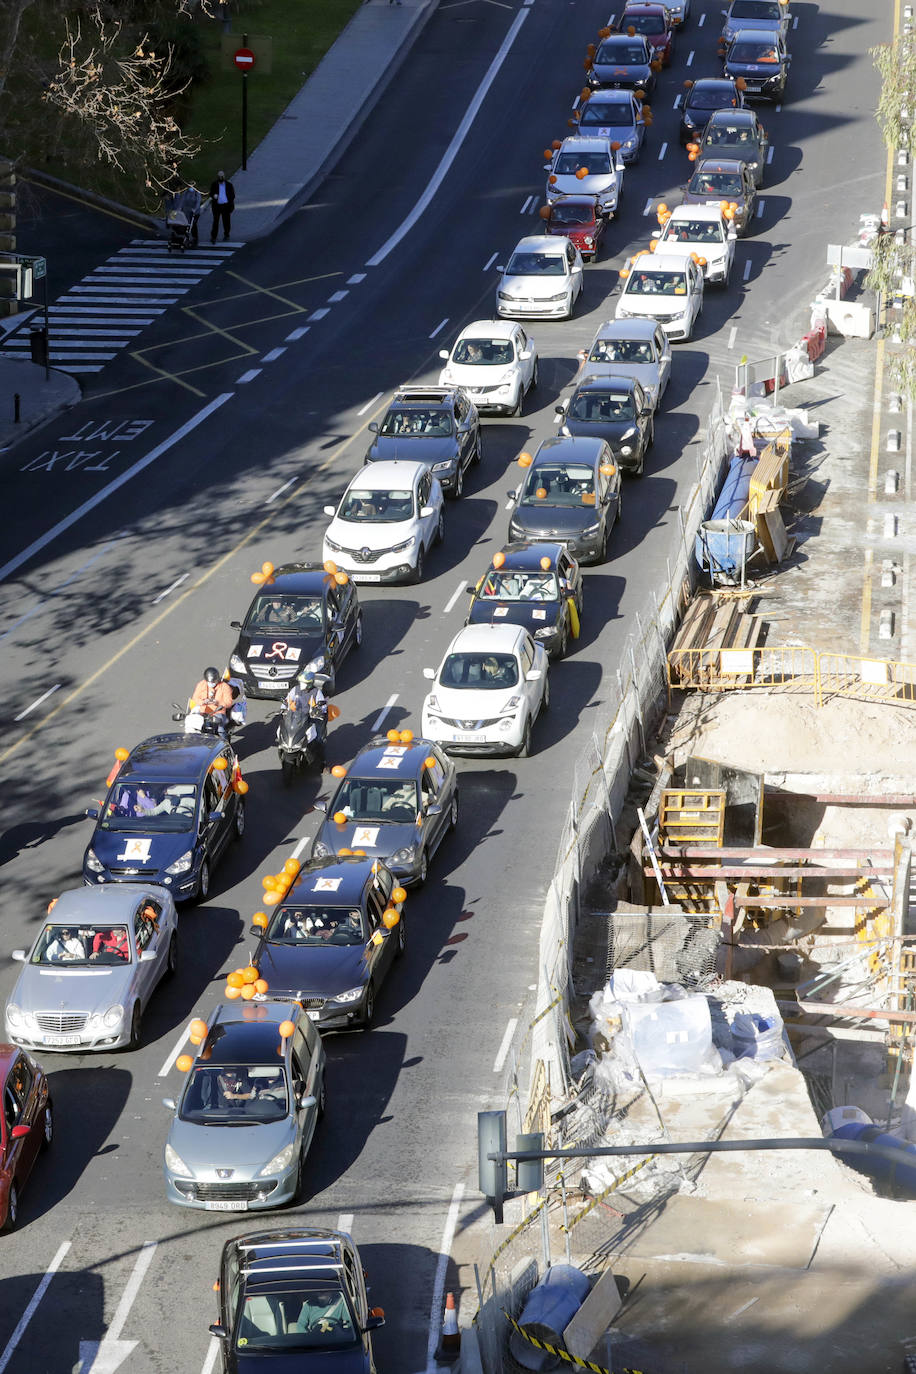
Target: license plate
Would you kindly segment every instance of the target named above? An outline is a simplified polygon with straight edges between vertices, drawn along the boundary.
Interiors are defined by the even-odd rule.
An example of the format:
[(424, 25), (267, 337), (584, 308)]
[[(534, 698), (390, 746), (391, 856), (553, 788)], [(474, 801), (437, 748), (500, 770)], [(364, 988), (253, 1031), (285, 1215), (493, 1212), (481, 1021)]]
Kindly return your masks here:
[(487, 736), (484, 734), (480, 734), (460, 732), (455, 732), (453, 738), (455, 742), (482, 743), (487, 743)]
[(361, 582), (374, 583), (381, 581), (381, 574), (377, 573), (359, 573), (350, 573), (353, 580)]
[(311, 1009), (307, 1013), (310, 1020), (314, 1021), (318, 1021), (320, 1017), (320, 1011)]
[(204, 1203), (205, 1210), (235, 1212), (248, 1210), (248, 1205), (247, 1201), (210, 1200)]
[(61, 1034), (45, 1033), (44, 1038), (45, 1042), (50, 1045), (67, 1046), (76, 1046), (82, 1043), (82, 1036), (74, 1034)]

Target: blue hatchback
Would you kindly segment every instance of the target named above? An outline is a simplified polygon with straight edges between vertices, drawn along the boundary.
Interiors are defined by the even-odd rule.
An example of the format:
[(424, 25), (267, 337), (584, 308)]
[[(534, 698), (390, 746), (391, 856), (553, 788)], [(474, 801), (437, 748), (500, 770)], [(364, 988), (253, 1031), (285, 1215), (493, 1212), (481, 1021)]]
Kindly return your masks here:
[(86, 815), (97, 822), (83, 861), (83, 881), (90, 886), (112, 882), (158, 883), (170, 890), (175, 901), (207, 898), (212, 871), (233, 838), (241, 838), (245, 825), (245, 806), (239, 790), (240, 768), (231, 745), (215, 736), (179, 734), (156, 735), (135, 746), (119, 769), (101, 806), (87, 809)]

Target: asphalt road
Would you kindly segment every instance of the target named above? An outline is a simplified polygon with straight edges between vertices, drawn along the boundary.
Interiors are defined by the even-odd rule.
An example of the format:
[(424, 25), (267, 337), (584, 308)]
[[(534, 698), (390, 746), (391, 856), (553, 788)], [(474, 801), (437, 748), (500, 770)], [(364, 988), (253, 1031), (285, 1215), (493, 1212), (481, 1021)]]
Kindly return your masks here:
[[(341, 491), (369, 442), (364, 428), (399, 381), (436, 375), (437, 353), (466, 321), (492, 313), (496, 262), (539, 223), (543, 146), (561, 135), (582, 77), (582, 52), (607, 14), (598, 4), (533, 5), (430, 210), (378, 267), (366, 266), (420, 197), (517, 11), (477, 1), (441, 9), (358, 143), (314, 199), (268, 239), (247, 248), (141, 337), (141, 357), (125, 354), (89, 383), (83, 405), (0, 458), (6, 513), (0, 574), (0, 668), (7, 727), (1, 747), (5, 826), (0, 842), (4, 953), (32, 938), (51, 895), (77, 883), (88, 828), (81, 813), (100, 793), (115, 747), (169, 726), (169, 703), (185, 695), (206, 662), (224, 663), (257, 566), (321, 554), (322, 506)], [(536, 972), (537, 929), (577, 752), (584, 746), (638, 612), (645, 612), (679, 531), (676, 510), (696, 474), (695, 449), (717, 377), (728, 390), (738, 356), (763, 356), (805, 332), (808, 302), (825, 277), (824, 244), (853, 237), (860, 211), (882, 202), (885, 162), (871, 117), (876, 83), (866, 49), (890, 33), (890, 15), (838, 0), (829, 13), (796, 4), (790, 104), (763, 117), (775, 149), (754, 234), (739, 244), (732, 287), (710, 291), (696, 341), (680, 346), (645, 479), (628, 485), (608, 564), (588, 572), (583, 635), (569, 659), (551, 670), (552, 707), (527, 761), (461, 763), (461, 826), (437, 856), (427, 889), (408, 900), (409, 955), (382, 993), (373, 1032), (327, 1040), (329, 1111), (307, 1161), (308, 1197), (275, 1222), (301, 1218), (332, 1226), (349, 1217), (388, 1323), (376, 1342), (380, 1368), (409, 1374), (427, 1368), (430, 1301), (450, 1205), (458, 1206), (457, 1255), (470, 1254), (483, 1211), (476, 1193), (475, 1113), (502, 1090), (496, 1057), (510, 1019), (525, 1023)], [(46, 1056), (58, 1115), (58, 1138), (25, 1194), (21, 1229), (0, 1246), (0, 1369), (13, 1374), (118, 1368), (144, 1372), (206, 1369), (219, 1245), (248, 1223), (166, 1205), (159, 1160), (177, 1075), (160, 1073), (191, 1013), (206, 1013), (218, 998), (222, 972), (238, 963), (264, 872), (274, 871), (314, 826), (315, 783), (282, 789), (265, 705), (254, 704), (241, 748), (249, 784), (247, 835), (217, 874), (211, 901), (182, 915), (180, 976), (152, 1003), (138, 1053), (95, 1057)], [(541, 356), (541, 386), (521, 419), (486, 423), (483, 459), (419, 588), (364, 592), (366, 639), (342, 674), (328, 761), (350, 759), (394, 693), (384, 725), (418, 725), (423, 666), (436, 664), (462, 619), (461, 582), (474, 580), (503, 539), (515, 454), (552, 431), (553, 404), (576, 370), (575, 354), (610, 313), (617, 268), (655, 225), (642, 211), (687, 179), (673, 102), (688, 74), (714, 74), (719, 5), (698, 6), (653, 102), (655, 121), (641, 164), (627, 173), (624, 206), (572, 322), (532, 326)], [(60, 1266), (18, 1346), (8, 1351), (16, 1324), (55, 1255)], [(121, 1346), (85, 1364), (112, 1321)], [(0, 994), (9, 996), (16, 966), (3, 963)]]

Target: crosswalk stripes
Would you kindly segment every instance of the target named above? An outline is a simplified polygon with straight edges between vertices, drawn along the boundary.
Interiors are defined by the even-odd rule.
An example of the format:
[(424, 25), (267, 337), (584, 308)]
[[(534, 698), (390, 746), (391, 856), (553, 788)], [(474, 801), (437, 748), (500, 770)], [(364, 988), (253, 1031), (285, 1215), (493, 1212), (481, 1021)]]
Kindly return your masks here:
[[(184, 254), (169, 254), (165, 241), (138, 239), (118, 251), (57, 299), (49, 308), (50, 362), (55, 368), (73, 374), (100, 372), (112, 358), (211, 272), (225, 263), (242, 243), (230, 241), (190, 249)], [(12, 330), (0, 342), (0, 357), (30, 357), (29, 328), (40, 318), (40, 314), (27, 319), (20, 328)]]

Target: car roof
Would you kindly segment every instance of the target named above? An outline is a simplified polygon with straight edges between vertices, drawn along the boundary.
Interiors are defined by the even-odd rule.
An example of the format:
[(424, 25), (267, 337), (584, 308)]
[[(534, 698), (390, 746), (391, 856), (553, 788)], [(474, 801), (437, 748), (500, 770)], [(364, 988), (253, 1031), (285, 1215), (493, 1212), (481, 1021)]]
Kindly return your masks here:
[(396, 389), (392, 403), (400, 405), (413, 403), (422, 404), (427, 407), (431, 405), (442, 405), (454, 395), (456, 387), (419, 386), (403, 385)]
[(565, 194), (557, 197), (553, 202), (551, 208), (556, 208), (556, 206), (561, 204), (594, 208), (596, 203), (596, 199), (594, 195), (579, 194)]
[(330, 856), (326, 858), (313, 860), (302, 866), (295, 882), (280, 904), (280, 909), (310, 901), (315, 891), (317, 878), (330, 879), (338, 884), (334, 891), (322, 891), (319, 896), (321, 904), (327, 906), (349, 906), (360, 903), (367, 883), (372, 877), (377, 861), (357, 856), (349, 857)]
[(216, 737), (199, 734), (169, 733), (149, 737), (134, 747), (118, 772), (115, 782), (122, 782), (131, 777), (151, 778), (161, 776), (173, 781), (183, 777), (197, 781), (209, 768), (214, 758), (226, 747), (226, 742)]
[(236, 1237), (226, 1242), (223, 1253), (234, 1252), (238, 1257), (246, 1288), (267, 1291), (279, 1281), (287, 1281), (291, 1278), (314, 1279), (338, 1282), (345, 1247), (349, 1238), (343, 1233), (317, 1228), (290, 1228), (278, 1231), (255, 1232)]
[(47, 918), (53, 924), (64, 925), (68, 922), (107, 921), (129, 921), (133, 916), (140, 900), (155, 891), (155, 884), (146, 885), (134, 883), (113, 883), (107, 885), (69, 889), (60, 894)]
[(697, 89), (701, 87), (705, 89), (714, 88), (721, 88), (723, 92), (727, 90), (733, 94), (735, 90), (735, 86), (734, 81), (729, 77), (707, 77), (699, 78), (694, 81), (693, 85), (687, 93), (688, 97)]
[(572, 136), (564, 139), (558, 153), (563, 151), (574, 152), (583, 152), (587, 153), (593, 150), (593, 146), (597, 143), (605, 143), (610, 152), (610, 140), (603, 136), (592, 138), (581, 136)]
[(626, 4), (620, 21), (623, 22), (628, 14), (640, 14), (649, 12), (654, 13), (665, 13), (665, 6), (658, 3), (651, 3), (650, 0), (631, 0), (631, 3)]
[(771, 45), (779, 43), (782, 35), (772, 29), (757, 29), (750, 23), (747, 28), (742, 28), (735, 31), (731, 42), (746, 41), (755, 41), (765, 42)]
[[(389, 780), (394, 776), (419, 776), (425, 760), (433, 746), (431, 741), (416, 737), (407, 744), (388, 740), (385, 735), (374, 736), (357, 754), (347, 770), (347, 776), (355, 776), (360, 779), (373, 778), (382, 778)], [(381, 760), (395, 749), (401, 752), (402, 763), (397, 770), (381, 766)]]
[(267, 593), (281, 594), (285, 592), (297, 592), (320, 594), (328, 587), (327, 574), (320, 563), (303, 562), (286, 564), (276, 567), (270, 580), (256, 596)]
[(396, 460), (384, 460), (365, 465), (351, 480), (347, 489), (374, 490), (387, 490), (393, 487), (413, 487), (425, 471), (429, 471), (429, 464), (408, 460), (394, 459)]
[(630, 35), (620, 32), (612, 33), (602, 40), (603, 43), (610, 43), (616, 41), (633, 41), (633, 39), (644, 39), (644, 35), (639, 34), (635, 35)]
[(564, 255), (566, 250), (564, 240), (546, 235), (541, 234), (526, 236), (519, 240), (513, 252), (526, 251), (539, 251), (555, 255)]
[[(720, 221), (723, 217), (719, 205), (707, 205), (680, 205), (672, 211), (669, 223), (681, 220), (708, 220), (712, 222)], [(657, 253), (652, 257), (658, 257)]]
[(540, 570), (540, 560), (545, 557), (550, 559), (552, 568), (556, 566), (557, 561), (561, 554), (567, 551), (562, 543), (517, 541), (505, 544), (502, 550), (505, 560), (504, 564), (496, 571), (514, 570), (519, 571)]
[(478, 338), (492, 339), (503, 338), (509, 339), (519, 327), (517, 321), (505, 320), (479, 320), (469, 324), (462, 329), (458, 337), (461, 339)]
[(516, 653), (520, 641), (528, 637), (525, 627), (508, 623), (479, 623), (465, 626), (456, 634), (448, 648), (447, 654), (462, 652), (479, 653)]
[(575, 392), (596, 390), (605, 391), (611, 389), (634, 390), (638, 383), (631, 375), (595, 374), (590, 373), (582, 377), (575, 387)]
[[(752, 108), (743, 107), (717, 110), (712, 113), (706, 132), (713, 126), (726, 121), (735, 121), (750, 125), (756, 123), (756, 113)], [(772, 38), (771, 33), (768, 37)]]
[(704, 158), (696, 163), (691, 176), (701, 171), (708, 173), (722, 172), (727, 173), (741, 173), (745, 167), (745, 163), (739, 159)]
[(654, 337), (658, 324), (657, 320), (635, 318), (628, 320), (609, 320), (603, 323), (596, 332), (593, 341), (612, 338), (624, 340), (648, 341)]
[(588, 436), (553, 436), (542, 441), (534, 455), (532, 467), (545, 463), (555, 463), (559, 461), (568, 461), (580, 463), (597, 463), (603, 456), (606, 446), (603, 440)]
[(206, 1061), (213, 1066), (223, 1063), (274, 1062), (277, 1057), (277, 1026), (285, 1020), (298, 1021), (301, 1009), (296, 1001), (262, 998), (255, 1002), (259, 1015), (258, 1021), (242, 1020), (243, 1011), (233, 1005), (219, 1005), (210, 1021), (208, 1033), (196, 1056), (199, 1061), (206, 1053)]
[(646, 270), (677, 271), (683, 272), (685, 268), (685, 261), (683, 255), (666, 253), (658, 251), (654, 253), (647, 251), (641, 251), (636, 255), (631, 264), (631, 272)]

